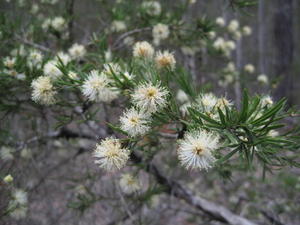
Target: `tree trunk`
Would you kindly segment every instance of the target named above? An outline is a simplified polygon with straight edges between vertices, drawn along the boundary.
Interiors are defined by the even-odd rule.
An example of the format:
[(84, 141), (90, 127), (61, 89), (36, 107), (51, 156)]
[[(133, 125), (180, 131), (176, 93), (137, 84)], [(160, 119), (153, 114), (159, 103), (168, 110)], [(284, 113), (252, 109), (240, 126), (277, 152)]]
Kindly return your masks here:
[(276, 75), (280, 80), (277, 88), (275, 91), (275, 98), (278, 99), (286, 96), (290, 105), (292, 102), (291, 95), (292, 97), (292, 74), (293, 52), (293, 0), (276, 0), (276, 9), (274, 17), (274, 33), (276, 53), (276, 62), (275, 69)]

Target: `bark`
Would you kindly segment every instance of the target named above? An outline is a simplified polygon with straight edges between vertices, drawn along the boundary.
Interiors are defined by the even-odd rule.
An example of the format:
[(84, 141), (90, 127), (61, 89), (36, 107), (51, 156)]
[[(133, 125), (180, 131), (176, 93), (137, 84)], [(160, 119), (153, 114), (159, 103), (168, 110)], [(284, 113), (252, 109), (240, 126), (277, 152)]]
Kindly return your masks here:
[(292, 74), (293, 52), (293, 0), (276, 0), (276, 11), (274, 17), (274, 37), (276, 52), (276, 63), (275, 68), (276, 76), (281, 79), (278, 86), (276, 92), (275, 90), (275, 94), (276, 100), (283, 97), (287, 97), (290, 104), (293, 102), (291, 98), (292, 94)]

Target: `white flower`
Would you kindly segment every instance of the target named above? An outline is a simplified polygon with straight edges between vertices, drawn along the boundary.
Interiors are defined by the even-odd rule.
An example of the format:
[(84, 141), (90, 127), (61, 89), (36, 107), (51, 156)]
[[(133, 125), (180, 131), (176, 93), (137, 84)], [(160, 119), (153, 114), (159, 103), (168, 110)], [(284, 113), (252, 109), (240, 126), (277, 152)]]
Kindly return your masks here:
[(267, 75), (263, 74), (260, 74), (257, 78), (258, 82), (259, 82), (263, 84), (268, 84), (268, 79)]
[(149, 120), (149, 114), (145, 114), (144, 112), (136, 110), (137, 109), (131, 108), (123, 113), (123, 115), (120, 119), (121, 125), (121, 129), (127, 132), (129, 135), (134, 137), (139, 135), (143, 135), (151, 128), (148, 126)]
[(179, 102), (184, 103), (188, 101), (189, 101), (188, 95), (182, 90), (180, 90), (182, 89), (178, 90), (176, 97), (176, 98)]
[(216, 32), (212, 31), (211, 30), (208, 34), (208, 35), (210, 39), (214, 39), (216, 36)]
[(255, 69), (255, 67), (251, 64), (246, 64), (244, 67), (244, 69), (246, 72), (251, 74), (254, 73)]
[(213, 166), (216, 159), (213, 155), (213, 151), (215, 151), (219, 146), (219, 137), (217, 134), (208, 132), (204, 130), (199, 130), (197, 131), (193, 131), (186, 134), (183, 140), (179, 143), (179, 147), (177, 152), (179, 161), (182, 165), (188, 169), (208, 169)]
[(21, 157), (27, 159), (32, 157), (32, 151), (28, 148), (23, 148), (20, 154)]
[(102, 101), (103, 102), (110, 102), (116, 98), (117, 98), (118, 92), (111, 87), (109, 87), (110, 79), (103, 73), (99, 74), (99, 72), (95, 70), (92, 70), (87, 78), (84, 82), (82, 87), (82, 91), (83, 95), (87, 97), (90, 101), (94, 101), (98, 102)]
[(14, 57), (8, 57), (4, 58), (3, 62), (4, 66), (10, 69), (12, 69), (15, 65), (16, 62), (16, 58)]
[(27, 204), (28, 203), (28, 199), (27, 194), (26, 192), (20, 189), (16, 189), (13, 193), (12, 196), (14, 200), (15, 201), (20, 204), (23, 205)]
[(12, 200), (9, 201), (8, 208), (9, 214), (16, 219), (20, 219), (25, 217), (27, 212), (28, 197), (26, 192), (20, 189), (16, 189), (12, 194)]
[(236, 47), (235, 42), (233, 41), (228, 41), (226, 42), (225, 43), (225, 51), (227, 49), (231, 51), (235, 49)]
[(46, 64), (45, 64), (43, 69), (44, 75), (51, 77), (53, 79), (57, 78), (63, 75), (63, 74), (57, 66), (57, 61), (53, 60), (48, 61)]
[(163, 23), (159, 23), (153, 27), (152, 32), (153, 38), (157, 40), (162, 40), (167, 39), (170, 33), (168, 25), (162, 24)]
[(30, 11), (32, 14), (36, 14), (39, 10), (39, 6), (37, 4), (33, 4)]
[(230, 62), (226, 65), (228, 66), (224, 69), (228, 72), (232, 72), (231, 73), (236, 71), (236, 68), (234, 63), (232, 62)]
[(127, 26), (126, 28), (126, 23), (124, 21), (118, 20), (116, 20), (112, 22), (111, 26), (111, 30), (114, 32), (120, 32), (126, 30)]
[(43, 22), (42, 27), (43, 30), (48, 30), (51, 25), (51, 21), (52, 22), (50, 18), (48, 18)]
[[(136, 75), (131, 74), (127, 71), (126, 70), (123, 74), (128, 80), (132, 80), (135, 76)], [(123, 81), (123, 78), (120, 78), (121, 81)]]
[(251, 27), (247, 26), (244, 26), (242, 29), (242, 31), (243, 35), (248, 36), (252, 34), (252, 30)]
[(222, 17), (218, 17), (217, 19), (216, 17), (216, 24), (222, 27), (226, 26), (225, 25), (225, 21)]
[(32, 68), (35, 67), (40, 66), (43, 60), (43, 56), (41, 52), (37, 50), (31, 50), (28, 57), (27, 61), (27, 65)]
[(275, 137), (279, 136), (279, 132), (275, 130), (270, 130), (267, 135), (271, 137)]
[(14, 159), (13, 153), (15, 150), (13, 148), (5, 146), (4, 145), (1, 149), (0, 155), (2, 160), (5, 161), (11, 160)]
[(188, 56), (192, 56), (196, 54), (199, 50), (199, 48), (186, 46), (182, 46), (184, 47), (181, 47), (181, 51), (184, 52), (182, 53)]
[(142, 3), (142, 7), (146, 12), (148, 14), (154, 16), (160, 15), (161, 13), (161, 6), (159, 2), (157, 1), (146, 1), (148, 2), (144, 2)]
[(200, 104), (199, 107), (205, 112), (209, 112), (215, 107), (218, 102), (218, 99), (214, 94), (210, 93), (200, 95), (197, 99), (196, 102)]
[(104, 55), (105, 61), (109, 62), (110, 60), (111, 62), (112, 57), (112, 53), (110, 49), (108, 49), (108, 50), (104, 52)]
[(72, 45), (71, 48), (70, 47), (68, 51), (72, 59), (80, 59), (84, 57), (86, 53), (86, 50), (84, 46), (76, 43)]
[(46, 76), (41, 76), (36, 79), (32, 81), (31, 86), (33, 88), (32, 95), (32, 100), (38, 103), (44, 104), (46, 105), (50, 105), (55, 103), (55, 94), (57, 93), (54, 88), (52, 83), (50, 77)]
[(140, 188), (139, 180), (134, 177), (130, 174), (123, 174), (121, 177), (120, 182), (120, 186), (123, 192), (127, 194), (131, 194), (138, 191), (141, 187)]
[(70, 56), (67, 54), (63, 52), (59, 52), (56, 57), (57, 57), (57, 62), (59, 58), (65, 66), (66, 65), (71, 61), (71, 60)]
[(188, 102), (184, 103), (183, 105), (181, 105), (179, 109), (182, 115), (184, 116), (188, 115), (189, 111), (188, 113), (188, 108), (192, 106), (190, 102)]
[(169, 92), (158, 84), (155, 85), (151, 83), (144, 83), (139, 85), (131, 96), (132, 98), (132, 102), (142, 110), (147, 111), (145, 112), (153, 113), (164, 107), (167, 103), (166, 99)]
[(133, 47), (133, 56), (135, 57), (139, 57), (152, 58), (154, 54), (154, 50), (152, 46), (152, 45), (145, 41), (141, 41), (143, 42), (137, 42)]
[(107, 63), (109, 64), (104, 64), (103, 66), (104, 68), (103, 73), (104, 73), (110, 77), (112, 77), (114, 72), (115, 75), (117, 75), (121, 72), (121, 68), (119, 64), (115, 63)]
[(54, 17), (56, 18), (52, 19), (51, 24), (52, 28), (56, 30), (57, 31), (63, 31), (66, 27), (66, 22), (64, 18), (62, 17)]
[(233, 34), (233, 38), (236, 40), (240, 40), (242, 36), (242, 33), (239, 31), (235, 31)]
[(130, 151), (127, 149), (122, 147), (119, 139), (115, 139), (111, 137), (109, 137), (104, 140), (103, 139), (99, 145), (98, 143), (94, 152), (94, 157), (96, 158), (95, 163), (100, 165), (98, 166), (108, 171), (112, 171), (118, 169), (120, 169), (125, 166), (129, 158)]
[(174, 55), (168, 51), (163, 51), (165, 52), (158, 51), (155, 57), (155, 61), (156, 65), (159, 69), (164, 68), (171, 68), (169, 69), (174, 70), (176, 62)]
[(273, 101), (271, 97), (268, 95), (264, 96), (261, 98), (261, 103), (262, 107), (273, 105)]
[(231, 20), (227, 28), (228, 28), (229, 31), (233, 33), (236, 32), (239, 27), (239, 22), (236, 20)]

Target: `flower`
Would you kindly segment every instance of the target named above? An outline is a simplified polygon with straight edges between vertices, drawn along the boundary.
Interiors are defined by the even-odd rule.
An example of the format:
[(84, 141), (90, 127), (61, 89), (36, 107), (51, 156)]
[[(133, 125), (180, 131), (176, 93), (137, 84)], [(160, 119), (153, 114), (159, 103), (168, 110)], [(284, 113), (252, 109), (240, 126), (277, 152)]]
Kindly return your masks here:
[(157, 1), (146, 1), (148, 2), (143, 2), (142, 4), (142, 8), (144, 9), (146, 13), (152, 16), (156, 16), (161, 14), (161, 6), (159, 2)]
[(254, 73), (255, 69), (255, 67), (251, 64), (247, 64), (244, 66), (244, 70), (249, 73), (251, 74)]
[(242, 31), (243, 35), (248, 36), (252, 34), (252, 30), (251, 27), (247, 26), (244, 26), (242, 29)]
[(159, 23), (153, 27), (152, 32), (152, 33), (154, 40), (162, 40), (167, 39), (170, 33), (168, 25), (162, 24), (163, 23)]
[(228, 66), (224, 69), (228, 72), (232, 72), (231, 73), (236, 71), (236, 68), (234, 63), (232, 62), (230, 62), (226, 65)]
[(141, 187), (140, 188), (139, 180), (134, 177), (130, 174), (123, 174), (121, 177), (120, 182), (120, 186), (123, 192), (127, 194), (131, 194), (138, 191)]
[(261, 74), (257, 77), (257, 81), (261, 83), (262, 84), (268, 84), (268, 79), (267, 75), (263, 74)]
[(15, 66), (16, 58), (15, 57), (11, 58), (12, 57), (7, 57), (5, 58), (4, 58), (3, 62), (4, 66), (10, 69), (11, 69)]
[(31, 68), (36, 67), (41, 65), (43, 58), (43, 56), (41, 52), (37, 50), (31, 50), (28, 57), (27, 61), (27, 65)]
[(270, 130), (267, 135), (271, 137), (275, 137), (279, 136), (279, 132), (275, 130)]
[(8, 161), (13, 159), (14, 157), (13, 152), (16, 150), (10, 147), (4, 146), (1, 148), (0, 155), (2, 160), (4, 161)]
[(145, 134), (150, 128), (148, 125), (149, 121), (149, 115), (141, 111), (139, 111), (133, 108), (131, 108), (123, 113), (123, 115), (120, 119), (121, 125), (121, 129), (125, 131), (131, 136), (135, 137), (136, 136)]
[(239, 27), (239, 22), (238, 21), (234, 19), (235, 20), (231, 20), (227, 28), (229, 29), (227, 30), (233, 33), (236, 32)]
[(59, 52), (56, 57), (58, 62), (59, 58), (65, 66), (66, 65), (71, 61), (71, 60), (70, 56), (67, 54), (63, 52)]
[(59, 77), (63, 75), (63, 74), (57, 66), (57, 61), (53, 60), (51, 60), (47, 62), (44, 66), (43, 71), (45, 75), (50, 77), (54, 79)]
[(102, 101), (103, 102), (110, 102), (116, 98), (117, 98), (118, 92), (111, 87), (110, 88), (109, 84), (111, 80), (103, 73), (99, 74), (99, 72), (95, 70), (92, 70), (89, 74), (87, 78), (84, 82), (82, 86), (82, 91), (83, 95), (87, 97), (90, 101), (94, 101), (98, 102)]
[(187, 169), (206, 169), (211, 168), (216, 159), (213, 155), (213, 151), (217, 149), (219, 145), (219, 137), (217, 134), (208, 132), (204, 130), (198, 130), (196, 131), (188, 132), (185, 136), (183, 140), (179, 143), (179, 147), (177, 152), (180, 163)]
[(230, 108), (233, 104), (234, 103), (224, 97), (222, 97), (218, 99), (216, 105), (216, 107), (220, 108), (222, 111), (225, 111), (225, 107), (226, 107)]
[(46, 76), (41, 76), (36, 79), (32, 81), (31, 86), (33, 88), (32, 95), (32, 100), (38, 103), (44, 104), (46, 105), (50, 105), (55, 103), (55, 94), (57, 93), (54, 88), (52, 83), (50, 77)]
[(196, 102), (200, 104), (200, 108), (204, 111), (202, 112), (209, 112), (215, 107), (218, 102), (218, 98), (213, 94), (211, 93), (201, 94), (197, 99)]
[(214, 39), (216, 36), (216, 32), (214, 31), (210, 31), (209, 33), (208, 31), (208, 36), (210, 39)]
[(174, 70), (176, 62), (174, 55), (168, 51), (164, 51), (164, 52), (159, 51), (156, 55), (155, 57), (155, 61), (156, 65), (159, 69), (164, 68), (171, 68), (169, 69)]
[(76, 43), (74, 44), (70, 47), (68, 51), (72, 59), (80, 59), (84, 57), (86, 53), (86, 50), (84, 46)]
[(73, 79), (74, 80), (78, 80), (79, 79), (78, 74), (73, 71), (69, 71), (68, 74), (69, 78)]
[(111, 30), (114, 32), (120, 32), (126, 30), (127, 26), (126, 28), (126, 23), (124, 21), (118, 20), (116, 20), (112, 22), (111, 26)]
[(117, 75), (121, 72), (121, 68), (119, 64), (115, 63), (107, 63), (109, 64), (105, 64), (103, 65), (104, 69), (103, 71), (106, 75), (110, 76), (113, 76), (113, 73)]
[(52, 19), (51, 24), (52, 28), (57, 31), (63, 31), (66, 27), (66, 22), (64, 18), (62, 17), (54, 17), (56, 18)]
[(12, 196), (12, 200), (10, 200), (8, 206), (8, 210), (10, 214), (10, 216), (14, 217), (16, 219), (24, 218), (26, 216), (27, 210), (28, 199), (27, 194), (26, 192), (20, 189), (17, 189), (13, 191)]
[(166, 105), (167, 103), (166, 99), (169, 92), (158, 84), (155, 85), (151, 83), (142, 83), (137, 87), (132, 95), (131, 95), (133, 103), (142, 110), (146, 112), (153, 113), (157, 111)]
[(133, 47), (133, 56), (136, 57), (152, 58), (154, 54), (154, 50), (151, 44), (150, 45), (147, 41), (143, 41), (141, 42), (137, 42)]
[(216, 20), (216, 24), (222, 27), (226, 26), (225, 25), (225, 20), (221, 17), (217, 17)]
[(273, 105), (273, 101), (271, 97), (268, 95), (264, 96), (261, 98), (261, 103), (262, 107)]
[(98, 166), (108, 171), (113, 171), (117, 169), (120, 169), (125, 166), (129, 158), (130, 151), (127, 149), (122, 147), (119, 139), (114, 139), (116, 138), (109, 137), (104, 140), (103, 139), (99, 145), (98, 143), (94, 152), (94, 157), (96, 158), (95, 163), (100, 165)]
[(179, 102), (184, 103), (189, 101), (188, 95), (182, 90), (180, 90), (182, 89), (178, 90), (176, 97), (176, 98)]
[(3, 180), (5, 183), (9, 183), (13, 182), (13, 178), (10, 174), (6, 176), (3, 178)]

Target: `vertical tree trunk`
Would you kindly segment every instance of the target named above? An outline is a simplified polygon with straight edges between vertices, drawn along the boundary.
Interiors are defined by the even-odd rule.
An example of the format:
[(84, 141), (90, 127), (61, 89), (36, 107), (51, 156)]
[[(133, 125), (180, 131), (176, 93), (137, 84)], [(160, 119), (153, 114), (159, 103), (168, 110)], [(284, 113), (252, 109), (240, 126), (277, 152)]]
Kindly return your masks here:
[(265, 53), (266, 49), (265, 42), (266, 38), (265, 29), (265, 0), (261, 0), (259, 1), (258, 12), (258, 32), (259, 58), (259, 71), (261, 74), (265, 74), (266, 73), (265, 62)]
[(290, 104), (293, 102), (291, 98), (292, 94), (292, 76), (291, 71), (292, 73), (293, 53), (293, 0), (276, 0), (276, 11), (274, 17), (274, 33), (276, 53), (276, 62), (275, 69), (276, 75), (280, 80), (279, 84), (275, 93), (275, 97), (278, 99), (283, 97), (287, 97)]

